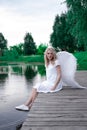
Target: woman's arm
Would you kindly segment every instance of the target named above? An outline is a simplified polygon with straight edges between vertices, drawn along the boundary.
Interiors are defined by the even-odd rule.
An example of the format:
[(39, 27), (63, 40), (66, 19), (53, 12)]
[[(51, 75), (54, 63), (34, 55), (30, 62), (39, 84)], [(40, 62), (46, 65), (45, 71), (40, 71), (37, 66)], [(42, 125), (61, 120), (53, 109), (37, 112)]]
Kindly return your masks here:
[(51, 89), (52, 91), (55, 90), (61, 78), (61, 68), (59, 64), (56, 68), (58, 75), (56, 81), (54, 85)]

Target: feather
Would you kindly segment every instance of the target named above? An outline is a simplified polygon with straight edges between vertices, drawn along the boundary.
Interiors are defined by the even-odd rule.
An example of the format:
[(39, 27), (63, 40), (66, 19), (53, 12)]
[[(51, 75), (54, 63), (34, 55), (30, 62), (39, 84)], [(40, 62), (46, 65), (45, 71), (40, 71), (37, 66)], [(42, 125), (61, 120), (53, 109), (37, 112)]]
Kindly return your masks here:
[(63, 83), (74, 88), (87, 88), (80, 85), (80, 84), (75, 81), (75, 75), (77, 67), (77, 60), (74, 56), (74, 55), (70, 53), (65, 51), (60, 51), (62, 52), (58, 52), (57, 55), (59, 61), (61, 66), (62, 79)]

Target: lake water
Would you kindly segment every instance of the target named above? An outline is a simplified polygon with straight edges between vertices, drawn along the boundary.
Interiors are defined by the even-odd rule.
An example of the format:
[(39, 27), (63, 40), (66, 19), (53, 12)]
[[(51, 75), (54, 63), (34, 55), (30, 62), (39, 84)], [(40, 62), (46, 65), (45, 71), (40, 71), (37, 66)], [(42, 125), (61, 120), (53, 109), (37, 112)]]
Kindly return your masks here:
[(0, 67), (0, 130), (17, 130), (18, 125), (22, 123), (25, 119), (28, 113), (27, 112), (19, 111), (15, 110), (15, 106), (17, 106), (24, 103), (27, 99), (31, 92), (32, 88), (33, 85), (38, 82), (42, 82), (45, 78), (45, 70), (44, 66), (40, 65), (36, 66), (35, 64), (34, 66), (28, 65), (12, 65), (10, 66), (4, 66)]

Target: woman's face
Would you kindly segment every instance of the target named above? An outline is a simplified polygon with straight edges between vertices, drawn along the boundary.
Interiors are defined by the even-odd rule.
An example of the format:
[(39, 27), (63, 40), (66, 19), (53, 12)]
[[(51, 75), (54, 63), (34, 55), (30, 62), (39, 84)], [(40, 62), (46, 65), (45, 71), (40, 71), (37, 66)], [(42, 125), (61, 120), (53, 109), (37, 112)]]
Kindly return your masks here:
[(53, 58), (53, 52), (50, 50), (48, 50), (47, 53), (47, 58), (50, 62)]

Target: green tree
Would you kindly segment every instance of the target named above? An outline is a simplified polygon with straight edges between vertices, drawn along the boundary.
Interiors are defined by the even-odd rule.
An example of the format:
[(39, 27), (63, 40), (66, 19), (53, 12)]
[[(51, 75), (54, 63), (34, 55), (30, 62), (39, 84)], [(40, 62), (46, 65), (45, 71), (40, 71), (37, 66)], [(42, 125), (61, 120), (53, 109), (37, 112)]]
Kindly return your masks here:
[(19, 55), (23, 55), (24, 53), (24, 45), (25, 44), (21, 43), (17, 45), (17, 51)]
[(24, 40), (24, 54), (27, 55), (35, 54), (36, 52), (36, 46), (32, 36), (30, 33), (26, 33)]
[(7, 41), (4, 37), (2, 33), (0, 33), (0, 55), (3, 55), (4, 48), (5, 50), (7, 47)]
[(15, 46), (10, 46), (10, 49), (8, 53), (8, 56), (12, 58), (12, 59), (17, 58), (18, 58), (19, 55), (17, 50), (17, 46), (13, 45)]
[(10, 46), (10, 50), (16, 50), (18, 54), (19, 55), (23, 55), (24, 45), (25, 44), (21, 43), (20, 44), (12, 46)]
[(40, 44), (37, 49), (37, 54), (43, 55), (47, 47), (48, 46), (44, 44)]
[(69, 31), (70, 27), (70, 26), (67, 20), (67, 14), (63, 14), (60, 16), (57, 15), (55, 19), (55, 21), (53, 27), (53, 32), (50, 37), (50, 42), (52, 45), (53, 46), (57, 49), (57, 47), (63, 49), (67, 50), (68, 51), (73, 52), (76, 48), (76, 43), (74, 38), (70, 33)]
[(83, 50), (87, 50), (87, 0), (66, 0), (67, 6), (68, 7), (68, 11), (67, 13), (69, 22), (71, 22), (71, 26), (70, 31), (73, 36), (74, 36), (78, 43), (78, 49)]

